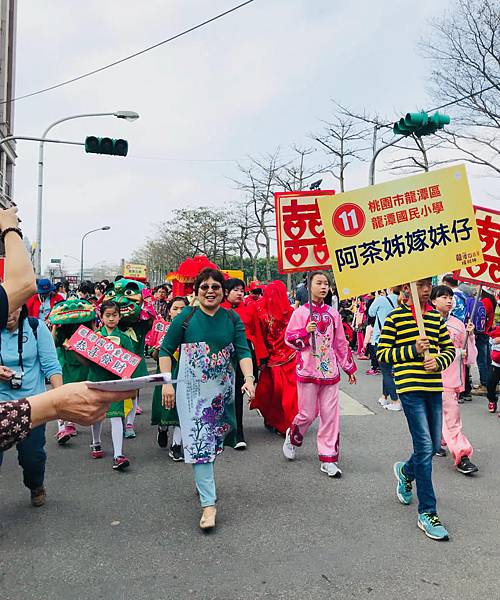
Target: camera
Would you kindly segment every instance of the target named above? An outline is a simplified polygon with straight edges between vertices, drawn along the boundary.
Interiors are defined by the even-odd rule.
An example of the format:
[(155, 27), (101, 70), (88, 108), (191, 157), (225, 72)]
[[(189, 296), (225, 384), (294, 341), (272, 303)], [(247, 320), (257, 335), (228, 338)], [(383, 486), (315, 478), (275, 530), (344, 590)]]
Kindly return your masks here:
[(11, 389), (19, 390), (22, 386), (22, 379), (24, 374), (21, 370), (20, 372), (15, 372), (9, 382), (10, 384)]

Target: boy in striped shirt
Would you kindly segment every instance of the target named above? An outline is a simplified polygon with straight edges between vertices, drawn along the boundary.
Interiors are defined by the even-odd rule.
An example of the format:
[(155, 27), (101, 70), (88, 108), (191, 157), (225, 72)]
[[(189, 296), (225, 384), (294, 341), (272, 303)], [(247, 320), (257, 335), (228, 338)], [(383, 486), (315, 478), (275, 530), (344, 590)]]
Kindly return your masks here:
[(442, 318), (429, 302), (433, 281), (429, 278), (417, 281), (418, 300), (422, 311), (426, 336), (420, 337), (409, 284), (403, 286), (404, 303), (389, 314), (383, 326), (377, 350), (377, 358), (381, 361), (393, 364), (396, 388), (406, 417), (413, 442), (413, 453), (407, 462), (398, 462), (393, 466), (397, 482), (397, 497), (402, 504), (409, 505), (412, 498), (412, 480), (416, 481), (418, 501), (418, 526), (430, 539), (449, 540), (448, 533), (436, 514), (436, 501), (432, 481), (432, 457), (441, 444), (442, 406), (442, 383), (441, 372), (451, 364), (455, 355), (455, 349)]

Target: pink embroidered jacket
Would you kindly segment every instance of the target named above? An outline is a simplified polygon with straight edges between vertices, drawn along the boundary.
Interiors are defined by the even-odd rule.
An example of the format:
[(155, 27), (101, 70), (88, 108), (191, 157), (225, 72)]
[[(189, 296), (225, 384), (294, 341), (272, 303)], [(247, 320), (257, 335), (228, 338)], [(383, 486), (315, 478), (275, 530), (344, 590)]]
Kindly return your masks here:
[(462, 392), (465, 386), (465, 365), (469, 366), (475, 362), (477, 357), (477, 351), (474, 334), (469, 335), (468, 340), (466, 358), (464, 353), (460, 352), (464, 345), (466, 335), (466, 331), (464, 323), (456, 317), (450, 315), (445, 322), (451, 339), (457, 351), (454, 360), (450, 366), (442, 372), (443, 387), (445, 391), (451, 391)]
[(285, 333), (285, 343), (298, 351), (296, 365), (297, 380), (304, 383), (329, 384), (336, 384), (340, 379), (339, 365), (348, 374), (355, 373), (356, 367), (344, 331), (340, 315), (337, 310), (323, 303), (320, 305), (313, 302), (313, 319), (317, 325), (316, 334), (316, 352), (313, 353), (310, 340), (311, 334), (307, 333), (306, 327), (310, 320), (309, 303), (294, 310)]

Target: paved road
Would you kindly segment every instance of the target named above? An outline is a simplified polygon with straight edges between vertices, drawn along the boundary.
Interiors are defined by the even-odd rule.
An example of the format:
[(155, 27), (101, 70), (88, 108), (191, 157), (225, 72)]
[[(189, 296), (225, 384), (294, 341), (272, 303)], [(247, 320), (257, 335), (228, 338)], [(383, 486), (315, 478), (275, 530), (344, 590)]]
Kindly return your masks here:
[[(463, 406), (464, 425), (475, 447), (480, 473), (470, 480), (455, 472), (449, 459), (435, 459), (435, 477), (440, 514), (453, 536), (449, 543), (431, 542), (416, 527), (416, 508), (400, 506), (394, 496), (393, 461), (406, 457), (410, 445), (403, 414), (384, 412), (376, 403), (381, 379), (362, 375), (355, 390), (344, 382), (341, 388), (356, 399), (343, 397), (341, 480), (330, 479), (321, 473), (315, 456), (314, 435), (309, 435), (297, 461), (289, 464), (281, 455), (281, 439), (263, 430), (259, 416), (247, 415), (248, 452), (226, 450), (216, 466), (219, 496), (218, 530), (206, 536), (197, 529), (199, 514), (190, 467), (170, 461), (165, 451), (157, 447), (153, 430), (149, 425), (149, 400), (144, 399), (145, 414), (137, 419), (138, 438), (125, 444), (133, 466), (125, 473), (112, 472), (109, 458), (95, 462), (88, 457), (89, 433), (84, 430), (70, 446), (59, 448), (51, 438), (48, 443), (47, 505), (40, 509), (30, 508), (14, 452), (7, 453), (0, 475), (0, 593), (2, 600), (57, 599), (97, 600), (102, 599), (256, 599), (354, 599), (389, 600), (410, 597), (420, 600), (500, 598), (499, 573), (500, 562), (498, 504), (500, 477), (498, 466), (500, 419), (486, 412), (484, 399)], [(104, 442), (110, 447), (109, 427)]]

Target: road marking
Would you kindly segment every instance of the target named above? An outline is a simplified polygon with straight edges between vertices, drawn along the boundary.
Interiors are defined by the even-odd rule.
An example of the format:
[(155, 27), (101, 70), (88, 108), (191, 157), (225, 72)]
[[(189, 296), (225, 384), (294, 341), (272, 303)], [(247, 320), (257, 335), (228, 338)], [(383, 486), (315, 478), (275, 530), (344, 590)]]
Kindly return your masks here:
[(355, 416), (372, 415), (375, 413), (346, 393), (340, 390), (340, 414), (343, 416)]

